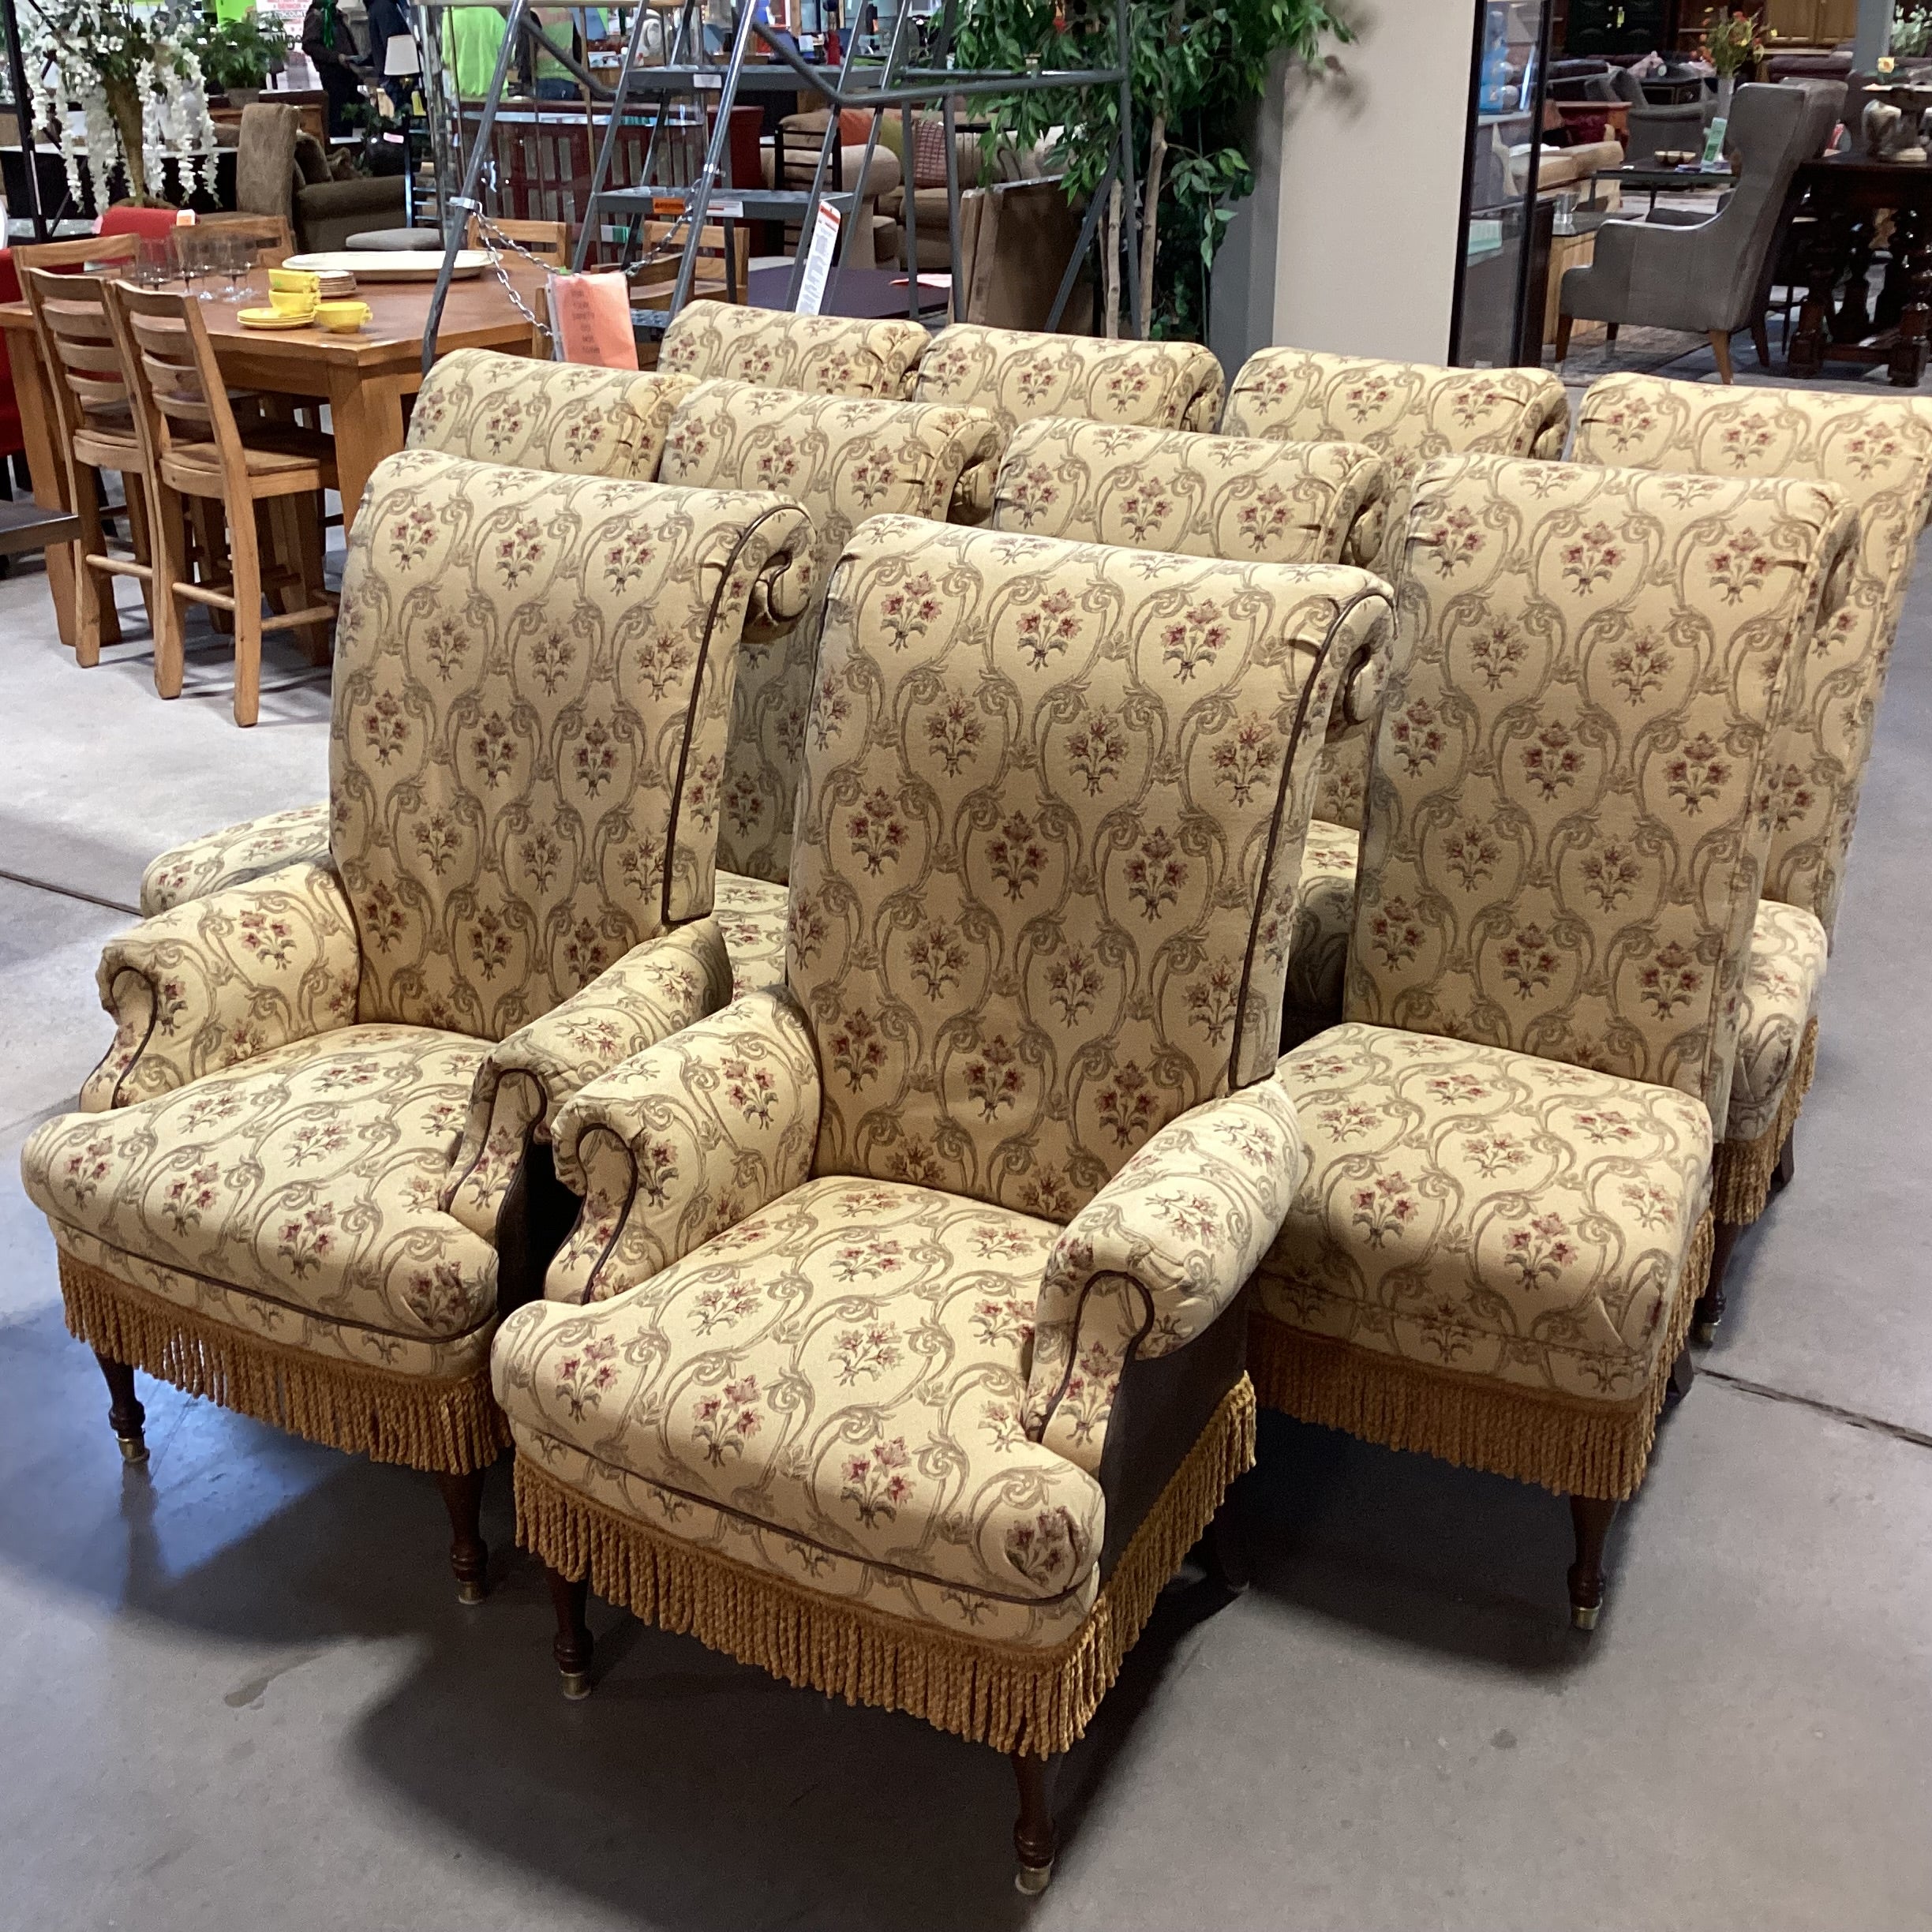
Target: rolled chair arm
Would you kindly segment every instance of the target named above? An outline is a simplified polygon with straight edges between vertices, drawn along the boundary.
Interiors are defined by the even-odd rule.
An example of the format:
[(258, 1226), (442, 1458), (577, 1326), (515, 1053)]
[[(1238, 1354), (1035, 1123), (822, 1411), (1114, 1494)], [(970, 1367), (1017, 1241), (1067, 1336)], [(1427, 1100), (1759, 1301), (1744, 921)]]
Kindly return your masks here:
[(590, 1082), (685, 1026), (721, 1008), (731, 996), (731, 969), (723, 936), (715, 921), (706, 919), (635, 947), (575, 995), (492, 1046), (475, 1076), (466, 1125), (451, 1163), (440, 1205), (474, 1233), (492, 1239), (506, 1196), (534, 1140), (547, 1140), (560, 1110)]
[(1291, 1100), (1277, 1075), (1190, 1110), (1156, 1133), (1064, 1229), (1048, 1260), (1039, 1291), (1026, 1410), (1027, 1433), (1097, 1474), (1115, 1391), (1129, 1359), (1166, 1356), (1198, 1338), (1230, 1307), (1279, 1233), (1301, 1177), (1305, 1153)]
[(818, 1137), (822, 1093), (816, 1054), (802, 1013), (782, 988), (750, 994), (638, 1055), (587, 1086), (558, 1114), (552, 1133), (557, 1174), (583, 1201), (577, 1224), (550, 1265), (545, 1299), (580, 1304), (603, 1300), (635, 1286), (799, 1185), (807, 1176)]
[(116, 1022), (115, 1040), (80, 1091), (81, 1110), (101, 1111), (150, 1099), (285, 1044), (350, 1024), (354, 1019), (361, 957), (350, 905), (335, 872), (325, 864), (298, 863), (244, 884), (189, 900), (132, 929), (105, 946), (96, 975), (103, 1006)]
[(329, 856), (329, 807), (326, 800), (237, 823), (163, 852), (150, 863), (143, 874), (139, 894), (140, 912), (150, 919), (189, 900), (242, 884), (296, 863), (326, 864)]

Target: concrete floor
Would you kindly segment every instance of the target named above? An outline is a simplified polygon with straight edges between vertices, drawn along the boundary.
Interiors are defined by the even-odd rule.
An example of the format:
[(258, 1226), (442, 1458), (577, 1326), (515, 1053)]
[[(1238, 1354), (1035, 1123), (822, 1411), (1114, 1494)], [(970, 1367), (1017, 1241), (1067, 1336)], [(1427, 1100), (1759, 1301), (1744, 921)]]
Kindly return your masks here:
[(50, 1238), (19, 1193), (13, 1156), (32, 1122), (66, 1106), (107, 1038), (92, 968), (156, 848), (231, 818), (320, 795), (327, 692), (290, 660), (255, 731), (233, 728), (222, 654), (198, 656), (182, 702), (159, 704), (138, 642), (83, 672), (56, 646), (37, 574), (0, 586), (0, 1925), (365, 1930), (972, 1927), (1899, 1927), (1932, 1926), (1932, 1280), (1914, 1213), (1932, 1143), (1924, 965), (1932, 952), (1932, 582), (1922, 569), (1901, 634), (1825, 1001), (1819, 1074), (1801, 1126), (1798, 1178), (1737, 1257), (1731, 1318), (1612, 1538), (1613, 1597), (1593, 1639), (1566, 1628), (1567, 1514), (1555, 1498), (1267, 1417), (1250, 1494), (1259, 1577), (1245, 1598), (1210, 1616), (1196, 1590), (1174, 1589), (1061, 1781), (1065, 1850), (1052, 1891), (1031, 1907), (1010, 1889), (1011, 1777), (1002, 1760), (902, 1718), (833, 1705), (593, 1606), (601, 1680), (583, 1705), (557, 1696), (541, 1575), (511, 1548), (507, 1469), (492, 1473), (485, 1511), (497, 1586), (478, 1609), (454, 1602), (440, 1506), (428, 1479), (308, 1447), (145, 1381), (151, 1465), (122, 1470), (95, 1365), (62, 1328)]

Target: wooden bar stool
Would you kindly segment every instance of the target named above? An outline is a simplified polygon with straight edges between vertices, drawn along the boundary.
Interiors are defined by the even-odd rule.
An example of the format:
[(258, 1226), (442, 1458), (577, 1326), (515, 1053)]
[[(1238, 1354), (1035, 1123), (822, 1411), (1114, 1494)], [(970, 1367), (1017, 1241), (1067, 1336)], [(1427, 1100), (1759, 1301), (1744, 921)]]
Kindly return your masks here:
[[(76, 546), (76, 657), (83, 667), (98, 664), (101, 642), (118, 641), (121, 631), (110, 580), (118, 575), (133, 578), (142, 586), (159, 658), (167, 618), (152, 590), (152, 481), (136, 429), (128, 376), (107, 312), (101, 276), (74, 271), (103, 260), (119, 264), (134, 253), (138, 239), (129, 235), (17, 250), (18, 279), (35, 323), (68, 470), (70, 505), (81, 530)], [(110, 549), (103, 507), (103, 472), (120, 474), (129, 526), (130, 556)]]
[[(258, 716), (261, 638), (264, 630), (313, 628), (324, 641), (336, 612), (322, 578), (321, 491), (337, 487), (333, 443), (327, 435), (292, 424), (249, 423), (245, 438), (232, 409), (197, 301), (178, 294), (110, 284), (110, 310), (129, 355), (142, 432), (153, 448), (161, 552), (156, 559), (157, 589), (174, 612), (169, 659), (156, 655), (156, 687), (166, 698), (179, 695), (182, 673), (181, 612), (189, 600), (232, 615), (235, 655), (234, 711), (238, 725), (253, 725)], [(182, 499), (221, 505), (227, 523), (229, 571), (227, 583), (193, 582), (187, 572)], [(264, 618), (264, 593), (287, 606)]]

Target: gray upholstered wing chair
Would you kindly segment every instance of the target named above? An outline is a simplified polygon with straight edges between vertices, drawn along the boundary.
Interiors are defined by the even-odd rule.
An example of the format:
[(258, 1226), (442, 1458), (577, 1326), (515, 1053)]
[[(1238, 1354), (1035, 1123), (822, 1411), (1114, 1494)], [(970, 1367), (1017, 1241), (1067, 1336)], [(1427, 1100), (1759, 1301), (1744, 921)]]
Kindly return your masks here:
[(1778, 228), (1783, 204), (1809, 134), (1808, 98), (1796, 89), (1753, 84), (1739, 88), (1734, 97), (1727, 137), (1735, 158), (1735, 186), (1720, 210), (1708, 221), (1689, 228), (1629, 221), (1608, 223), (1597, 230), (1593, 262), (1567, 271), (1562, 283), (1556, 351), (1559, 361), (1567, 354), (1571, 325), (1577, 318), (1604, 321), (1612, 333), (1623, 322), (1694, 331), (1709, 336), (1723, 381), (1732, 380), (1729, 339), (1735, 330), (1757, 323), (1765, 262)]

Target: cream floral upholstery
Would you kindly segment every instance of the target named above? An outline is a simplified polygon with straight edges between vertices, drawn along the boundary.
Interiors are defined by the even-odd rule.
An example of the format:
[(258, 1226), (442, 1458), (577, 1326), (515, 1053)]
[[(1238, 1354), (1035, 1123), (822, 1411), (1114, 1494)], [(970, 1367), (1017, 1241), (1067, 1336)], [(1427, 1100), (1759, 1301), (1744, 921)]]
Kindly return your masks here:
[(773, 499), (519, 471), (417, 451), (379, 466), (350, 544), (338, 629), (331, 746), (331, 855), (182, 903), (109, 945), (99, 977), (118, 1037), (76, 1114), (41, 1128), (22, 1155), (28, 1190), (53, 1223), (71, 1328), (103, 1354), (322, 1441), (454, 1473), (489, 1462), (505, 1438), (487, 1394), (485, 1357), (497, 1310), (503, 1172), (481, 1185), (480, 1151), (507, 1159), (504, 1132), (531, 1133), (583, 1078), (723, 1001), (728, 974), (715, 927), (669, 930), (710, 881), (719, 748), (739, 629), (760, 573), (810, 546), (804, 514)]
[(1710, 1125), (1727, 1107), (1758, 888), (1771, 829), (1765, 781), (1774, 727), (1851, 528), (1843, 497), (1808, 481), (1722, 481), (1477, 457), (1430, 464), (1418, 477), (1401, 566), (1392, 678), (1377, 733), (1348, 959), (1344, 1022), (1290, 1051), (1280, 1068), (1310, 1146), (1311, 1171), (1260, 1275), (1250, 1354), (1263, 1398), (1301, 1417), (1591, 1499), (1621, 1499), (1640, 1481), (1666, 1381), (1708, 1262)]
[(1210, 431), (1219, 416), (1225, 384), (1219, 362), (1205, 347), (1193, 343), (1110, 340), (955, 324), (934, 338), (918, 367), (914, 395), (922, 402), (976, 406), (994, 413), (1009, 432), (1020, 422), (1045, 416), (1070, 417), (1113, 425)]
[(1891, 649), (1920, 533), (1932, 506), (1932, 403), (1873, 397), (1848, 410), (1842, 397), (1789, 389), (1714, 389), (1635, 376), (1612, 376), (1591, 385), (1579, 414), (1575, 455), (1578, 462), (1713, 476), (1810, 478), (1840, 489), (1858, 515), (1859, 535), (1842, 601), (1810, 644), (1791, 714), (1782, 726), (1771, 777), (1775, 788), (1774, 830), (1765, 886), (1767, 896), (1814, 912), (1829, 934), (1841, 900), (1844, 867)]
[(984, 412), (712, 382), (695, 389), (673, 417), (661, 466), (665, 482), (694, 487), (773, 490), (802, 505), (812, 519), (816, 595), (793, 627), (777, 638), (747, 638), (741, 649), (725, 773), (719, 863), (726, 871), (781, 882), (788, 863), (802, 742), (829, 573), (853, 527), (869, 516), (888, 512), (942, 520), (960, 492), (987, 501), (1002, 440), (998, 426)]
[(666, 330), (660, 346), (659, 369), (665, 373), (703, 379), (717, 378), (813, 394), (898, 400), (911, 397), (915, 370), (931, 339), (923, 326), (905, 320), (863, 320), (799, 314), (707, 301), (690, 302)]
[(1344, 562), (1376, 567), (1380, 555), (1388, 474), (1380, 459), (1362, 446), (1333, 443), (1297, 444), (1046, 418), (1021, 423), (1008, 445), (995, 486), (992, 528), (1190, 555), (1283, 564)]
[[(1522, 368), (1477, 371), (1347, 357), (1290, 348), (1271, 348), (1251, 356), (1234, 378), (1220, 427), (1226, 436), (1305, 442), (1336, 441), (1364, 445), (1381, 456), (1390, 471), (1380, 573), (1392, 582), (1399, 568), (1410, 496), (1421, 466), (1438, 457), (1474, 452), (1554, 459), (1561, 455), (1568, 428), (1567, 394), (1553, 373)], [(1368, 732), (1365, 730), (1337, 736), (1325, 751), (1315, 814), (1323, 825), (1360, 829), (1368, 758)]]
[(410, 418), (406, 446), (530, 470), (646, 481), (655, 477), (672, 413), (695, 384), (688, 376), (604, 369), (467, 349), (455, 352), (438, 361), (422, 384)]
[[(1818, 987), (1840, 904), (1858, 800), (1918, 537), (1932, 505), (1932, 407), (1912, 399), (1874, 399), (1848, 410), (1840, 397), (1791, 389), (1709, 391), (1696, 385), (1620, 375), (1601, 380), (1586, 394), (1577, 429), (1578, 461), (1724, 477), (1799, 477), (1830, 483), (1842, 491), (1859, 516), (1859, 534), (1840, 601), (1814, 637), (1772, 760), (1774, 829), (1740, 1025), (1739, 1085), (1717, 1155), (1715, 1211), (1728, 1229), (1750, 1224), (1762, 1213), (1811, 1076)], [(1708, 1319), (1721, 1312), (1721, 1261)]]
[(1365, 572), (1187, 560), (878, 517), (855, 532), (831, 581), (792, 856), (783, 986), (754, 992), (583, 1088), (556, 1121), (558, 1171), (586, 1196), (538, 1303), (507, 1318), (493, 1351), (494, 1384), (518, 1443), (520, 1533), (552, 1567), (751, 1662), (998, 1746), (1044, 1754), (1078, 1735), (1163, 1582), (1246, 1456), (1246, 1387), (1229, 1355), (1133, 1515), (1110, 1519), (1109, 1420), (1126, 1375), (1236, 1332), (1217, 1323), (1278, 1227), (1301, 1164), (1295, 1121), (1273, 1076), (1286, 912), (1327, 709), (1380, 593)]
[(183, 902), (241, 884), (299, 862), (326, 863), (328, 855), (329, 813), (324, 800), (231, 826), (162, 853), (147, 866), (140, 884), (139, 905), (143, 918), (152, 918)]
[(732, 998), (784, 983), (788, 895), (782, 885), (720, 871), (713, 914), (727, 947), (732, 976)]

